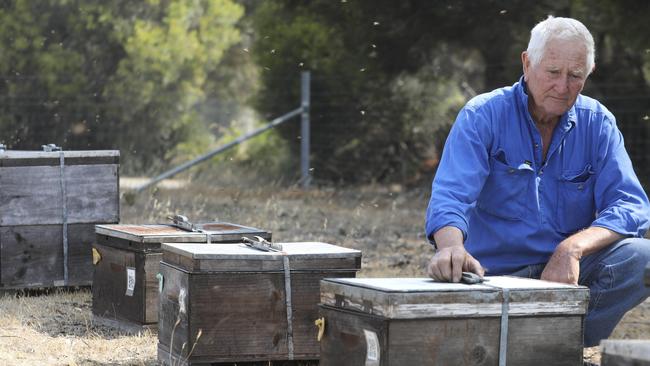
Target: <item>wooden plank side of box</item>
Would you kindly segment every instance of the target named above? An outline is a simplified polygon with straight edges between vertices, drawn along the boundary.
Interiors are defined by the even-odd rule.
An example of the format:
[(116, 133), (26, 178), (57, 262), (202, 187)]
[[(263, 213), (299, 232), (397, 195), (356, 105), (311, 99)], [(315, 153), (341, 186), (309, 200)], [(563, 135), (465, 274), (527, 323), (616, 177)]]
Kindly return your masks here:
[[(175, 339), (171, 347), (164, 334), (172, 333), (162, 328), (173, 323), (171, 317), (177, 318), (176, 310), (186, 308), (188, 315), (180, 320), (188, 322), (187, 333), (180, 339), (189, 340), (201, 330), (202, 334), (188, 360), (188, 364), (219, 362), (241, 362), (289, 360), (287, 309), (285, 274), (282, 264), (285, 256), (296, 257), (301, 268), (306, 266), (307, 257), (311, 257), (312, 270), (290, 268), (290, 272), (294, 359), (317, 360), (319, 353), (319, 346), (316, 340), (317, 332), (314, 323), (318, 316), (319, 281), (326, 277), (353, 277), (358, 269), (356, 261), (351, 262), (353, 267), (342, 269), (330, 269), (325, 267), (338, 255), (343, 262), (349, 257), (360, 257), (360, 252), (323, 243), (283, 243), (284, 253), (263, 252), (237, 244), (201, 245), (163, 243), (163, 259), (161, 263), (164, 285), (160, 309), (172, 309), (161, 312), (159, 339), (161, 351), (167, 350), (175, 357), (183, 356), (181, 349), (182, 342)], [(179, 282), (187, 283), (188, 288), (182, 289), (172, 285)], [(182, 299), (188, 302), (173, 306), (168, 303)], [(167, 276), (171, 276), (172, 287), (167, 287)]]
[(42, 151), (4, 150), (0, 152), (0, 167), (33, 166), (61, 166), (61, 154), (63, 154), (64, 160), (64, 166), (77, 165), (120, 164), (120, 154), (119, 150), (79, 150), (57, 151), (50, 152)]
[(291, 275), (292, 298), (293, 336), (294, 348), (299, 359), (318, 359), (320, 355), (320, 345), (317, 339), (318, 330), (315, 325), (315, 322), (318, 318), (319, 307), (318, 306), (319, 300), (320, 280), (329, 277), (340, 277), (352, 278), (356, 276), (356, 271), (352, 270), (332, 270), (328, 271), (298, 272)]
[[(160, 266), (159, 271), (163, 278), (163, 288), (160, 294), (160, 301), (158, 319), (158, 339), (159, 343), (158, 348), (166, 349), (169, 354), (176, 355), (185, 359), (196, 341), (201, 338), (197, 333), (190, 334), (188, 315), (187, 300), (189, 285), (189, 276), (187, 273), (166, 265), (162, 262)], [(211, 303), (216, 307), (214, 303), (217, 300), (212, 298)], [(158, 363), (164, 363), (160, 358)]]
[(650, 340), (603, 340), (600, 345), (601, 351), (601, 366), (650, 366)]
[(570, 366), (581, 366), (583, 359), (583, 345), (584, 315), (574, 315), (513, 316), (509, 319), (508, 336), (508, 346), (507, 359), (510, 364), (526, 366), (545, 365)]
[[(509, 289), (507, 362), (514, 365), (529, 366), (542, 364), (569, 366), (579, 366), (582, 361), (582, 341), (588, 294), (587, 288), (526, 279), (492, 277), (489, 282), (493, 286), (437, 283), (427, 279), (327, 279), (321, 282), (321, 311), (325, 316), (325, 337), (321, 345), (321, 365), (366, 365), (383, 366), (413, 364), (429, 366), (438, 365), (498, 365), (500, 324), (504, 287)], [(380, 329), (373, 329), (369, 323), (357, 330), (345, 328), (345, 324), (354, 322), (353, 317), (383, 319), (388, 325)], [(349, 343), (360, 354), (348, 359), (341, 359), (342, 347)]]
[(169, 353), (169, 351), (163, 344), (158, 344), (157, 354), (158, 358), (158, 364), (162, 366), (319, 366), (319, 360), (299, 360), (289, 361), (285, 360), (265, 361), (237, 362), (215, 363), (208, 361), (198, 361), (194, 359), (190, 360), (180, 356)]
[(498, 365), (499, 318), (472, 319), (464, 318), (391, 320), (382, 317), (337, 309), (323, 306), (320, 313), (325, 319), (325, 333), (321, 343), (321, 366), (371, 365), (376, 366), (421, 365), (425, 366), (438, 365)]
[[(481, 318), (401, 319), (392, 320), (367, 314), (362, 314), (325, 307), (320, 312), (326, 320), (325, 335), (321, 343), (322, 351), (321, 365), (365, 365), (369, 363), (377, 366), (412, 365), (432, 366), (437, 365), (498, 365), (499, 353), (500, 317)], [(510, 319), (507, 355), (508, 364), (524, 366), (543, 365), (565, 365), (578, 366), (581, 362), (581, 343), (574, 340), (580, 339), (581, 317), (518, 317)], [(554, 337), (544, 337), (551, 333)]]
[[(319, 315), (325, 319), (324, 335), (320, 343), (321, 350), (320, 366), (371, 365), (378, 366), (380, 361), (387, 359), (388, 325), (387, 319), (371, 315), (345, 311), (326, 307), (321, 307)], [(367, 342), (366, 333), (371, 339)], [(370, 358), (367, 363), (366, 359), (370, 353)]]
[[(16, 289), (64, 286), (64, 271), (63, 232), (62, 225), (32, 225), (28, 226), (20, 226), (0, 227), (0, 288), (7, 289)], [(68, 286), (91, 285), (93, 271), (91, 245), (95, 239), (94, 224), (72, 224), (68, 226), (68, 273), (69, 277)]]
[[(189, 274), (188, 318), (190, 335), (195, 334), (202, 328), (203, 338), (197, 344), (190, 358), (195, 361), (230, 362), (288, 360), (286, 304), (284, 274), (279, 272), (251, 273), (235, 273), (203, 274)], [(319, 358), (320, 346), (317, 340), (317, 329), (314, 324), (318, 316), (318, 284), (321, 279), (330, 276), (354, 276), (356, 272), (321, 272), (299, 272), (291, 274), (292, 292), (292, 321), (294, 360), (313, 360)]]
[[(61, 171), (59, 166), (22, 166), (18, 167), (0, 167), (0, 225), (5, 226), (63, 224), (63, 208), (61, 178)], [(118, 176), (119, 164), (103, 164), (101, 165), (76, 165), (66, 166), (64, 170), (65, 182), (67, 223), (114, 223), (119, 221), (119, 195)]]
[[(124, 320), (142, 325), (156, 323), (158, 319), (158, 281), (157, 276), (162, 253), (146, 253), (130, 251), (119, 248), (115, 248), (99, 244), (93, 244), (100, 258), (94, 268), (92, 295), (92, 311), (94, 315), (109, 319)], [(132, 285), (129, 290), (128, 280), (132, 280)]]
[[(266, 273), (224, 273), (217, 276), (201, 274), (191, 274), (189, 286), (190, 332), (196, 333), (200, 328), (212, 337), (206, 337), (197, 344), (193, 357), (199, 358), (203, 356), (222, 362), (233, 361), (260, 361), (287, 358), (287, 330), (286, 307), (284, 292), (284, 277), (282, 273)], [(211, 299), (220, 299), (216, 304)], [(298, 356), (303, 350), (296, 350)]]
[(332, 306), (343, 307), (371, 313), (393, 319), (399, 319), (434, 317), (475, 317), (500, 316), (502, 297), (500, 288), (509, 288), (509, 314), (515, 316), (538, 315), (585, 315), (587, 307), (589, 292), (586, 287), (569, 285), (529, 279), (504, 276), (489, 277), (490, 285), (482, 284), (468, 285), (460, 283), (439, 283), (430, 279), (416, 278), (328, 279), (321, 283), (321, 303)]

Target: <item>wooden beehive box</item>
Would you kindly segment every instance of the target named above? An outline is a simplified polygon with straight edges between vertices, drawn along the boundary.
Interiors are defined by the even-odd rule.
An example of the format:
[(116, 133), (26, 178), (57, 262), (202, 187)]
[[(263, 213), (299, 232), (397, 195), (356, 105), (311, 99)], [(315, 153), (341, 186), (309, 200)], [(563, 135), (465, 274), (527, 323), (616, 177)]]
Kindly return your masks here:
[(92, 263), (91, 244), (95, 238), (94, 224), (119, 223), (119, 151), (10, 151), (0, 151), (0, 289), (48, 288), (46, 287), (89, 285), (92, 280)]
[(94, 243), (95, 265), (92, 290), (93, 294), (92, 311), (96, 321), (104, 324), (135, 331), (157, 323), (158, 317), (159, 282), (157, 276), (162, 255), (161, 245), (163, 241), (173, 243), (205, 243), (209, 240), (213, 243), (228, 243), (241, 242), (242, 237), (252, 238), (258, 236), (271, 241), (271, 232), (226, 222), (212, 222), (195, 225), (202, 232), (190, 231), (171, 225), (160, 224), (154, 225), (96, 225), (96, 242)]
[(319, 284), (321, 279), (328, 277), (354, 277), (361, 266), (361, 252), (325, 243), (304, 242), (300, 243), (281, 243), (283, 252), (266, 252), (247, 247), (243, 244), (195, 245), (163, 244), (163, 258), (161, 272), (164, 281), (160, 300), (158, 360), (163, 364), (197, 365), (224, 362), (243, 362), (285, 360), (313, 360), (319, 358), (319, 345), (316, 338), (317, 332), (314, 322), (318, 318)]
[[(508, 365), (527, 366), (537, 365), (582, 366), (584, 316), (587, 309), (589, 292), (587, 288), (513, 277), (486, 277), (490, 280), (484, 284), (471, 285), (434, 282), (430, 279), (412, 278), (325, 279), (321, 283), (321, 314), (325, 323), (321, 346), (321, 366), (338, 366), (461, 365), (499, 366), (501, 328), (506, 339), (503, 352)], [(504, 293), (508, 301), (504, 308)], [(504, 309), (508, 317), (502, 318)]]
[(603, 340), (600, 345), (601, 353), (601, 366), (650, 366), (650, 340)]

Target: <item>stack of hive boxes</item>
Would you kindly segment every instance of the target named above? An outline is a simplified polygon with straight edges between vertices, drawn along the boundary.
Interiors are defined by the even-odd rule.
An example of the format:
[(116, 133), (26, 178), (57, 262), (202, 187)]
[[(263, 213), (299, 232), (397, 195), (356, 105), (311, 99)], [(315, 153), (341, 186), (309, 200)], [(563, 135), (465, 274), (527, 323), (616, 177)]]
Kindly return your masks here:
[(119, 152), (110, 150), (104, 151), (62, 151), (52, 146), (45, 146), (43, 151), (24, 151), (0, 150), (0, 289), (20, 289), (91, 285), (93, 271), (91, 245), (95, 237), (94, 224), (119, 223)]

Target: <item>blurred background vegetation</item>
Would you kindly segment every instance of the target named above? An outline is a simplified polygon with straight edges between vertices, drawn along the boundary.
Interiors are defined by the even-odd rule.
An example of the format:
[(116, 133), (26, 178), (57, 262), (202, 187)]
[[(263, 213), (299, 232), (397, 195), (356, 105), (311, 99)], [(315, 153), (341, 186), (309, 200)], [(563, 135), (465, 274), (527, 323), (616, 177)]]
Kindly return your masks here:
[[(626, 0), (559, 1), (381, 0), (155, 0), (137, 1), (33, 0), (0, 0), (0, 141), (13, 149), (39, 149), (42, 144), (55, 143), (66, 149), (119, 149), (122, 154), (122, 175), (151, 175), (214, 148), (268, 121), (300, 106), (300, 71), (311, 70), (311, 163), (317, 184), (395, 183), (424, 186), (430, 182), (447, 133), (460, 107), (473, 95), (516, 82), (521, 74), (520, 53), (526, 46), (531, 26), (549, 15), (576, 17), (592, 31), (597, 45), (597, 67), (583, 93), (599, 99), (615, 113), (638, 174), (647, 187), (650, 182), (650, 91), (650, 48), (650, 2)], [(297, 119), (261, 136), (227, 154), (215, 158), (210, 166), (197, 169), (197, 173), (217, 170), (223, 161), (235, 161), (242, 169), (291, 182), (298, 178), (300, 131)]]

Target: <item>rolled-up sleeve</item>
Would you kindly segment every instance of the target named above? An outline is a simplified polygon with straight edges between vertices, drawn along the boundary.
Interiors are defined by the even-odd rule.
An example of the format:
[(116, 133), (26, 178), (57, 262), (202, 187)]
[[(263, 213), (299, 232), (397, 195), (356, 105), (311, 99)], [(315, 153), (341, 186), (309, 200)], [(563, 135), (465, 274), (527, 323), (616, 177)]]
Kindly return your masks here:
[(601, 142), (598, 146), (598, 162), (599, 166), (597, 179), (595, 183), (594, 192), (597, 214), (592, 226), (604, 227), (625, 236), (642, 237), (650, 225), (650, 205), (647, 197), (633, 169), (631, 161), (625, 149), (623, 136), (616, 127), (612, 116), (610, 120), (604, 119), (601, 132)]
[(426, 214), (425, 230), (428, 239), (433, 245), (433, 234), (441, 228), (447, 226), (458, 227), (466, 239), (468, 227), (468, 213), (475, 203), (489, 172), (489, 165), (488, 152), (492, 135), (489, 124), (484, 115), (470, 108), (466, 107), (460, 111), (446, 141), (441, 160), (432, 184), (432, 191)]

